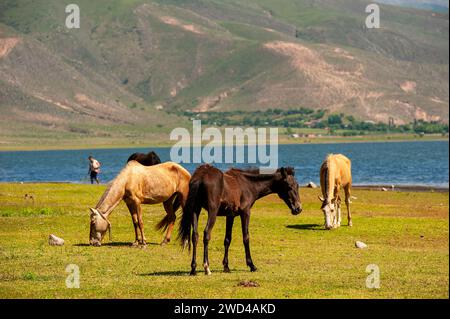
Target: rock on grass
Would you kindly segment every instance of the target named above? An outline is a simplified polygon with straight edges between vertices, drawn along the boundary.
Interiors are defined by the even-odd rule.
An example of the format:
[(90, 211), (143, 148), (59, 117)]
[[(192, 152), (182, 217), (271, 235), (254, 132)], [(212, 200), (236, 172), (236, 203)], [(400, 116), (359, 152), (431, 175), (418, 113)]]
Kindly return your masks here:
[(358, 248), (363, 249), (368, 247), (366, 243), (365, 245), (365, 243), (360, 241), (356, 241), (355, 243), (355, 247)]
[(50, 234), (49, 237), (49, 245), (54, 246), (62, 246), (64, 245), (64, 241), (63, 239), (56, 236), (52, 234)]
[(306, 185), (306, 187), (316, 189), (314, 188), (318, 188), (318, 186), (314, 183), (312, 181), (310, 182)]

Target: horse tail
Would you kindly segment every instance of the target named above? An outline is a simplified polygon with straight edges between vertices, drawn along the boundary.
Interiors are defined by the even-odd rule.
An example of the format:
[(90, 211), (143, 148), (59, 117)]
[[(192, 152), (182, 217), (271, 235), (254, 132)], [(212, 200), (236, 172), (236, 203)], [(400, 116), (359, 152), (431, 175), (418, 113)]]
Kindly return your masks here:
[(201, 181), (192, 181), (189, 185), (189, 191), (187, 200), (183, 210), (179, 228), (178, 239), (181, 239), (181, 244), (184, 250), (186, 243), (190, 251), (191, 243), (191, 228), (193, 224), (194, 219), (194, 215), (197, 209), (196, 204), (196, 200), (198, 200), (198, 194), (201, 185)]
[(166, 214), (160, 222), (155, 226), (156, 230), (161, 231), (166, 231), (168, 227), (171, 223), (175, 221), (176, 217), (175, 213), (179, 208), (181, 204), (180, 198), (180, 194), (177, 194), (174, 199), (172, 205), (173, 210), (173, 214), (169, 215), (170, 214)]
[(173, 209), (174, 213), (178, 210), (181, 205), (180, 194), (178, 194), (175, 198), (173, 204)]
[(166, 231), (169, 225), (173, 220), (173, 216), (171, 215), (166, 214), (160, 222), (155, 226), (156, 230), (161, 231)]

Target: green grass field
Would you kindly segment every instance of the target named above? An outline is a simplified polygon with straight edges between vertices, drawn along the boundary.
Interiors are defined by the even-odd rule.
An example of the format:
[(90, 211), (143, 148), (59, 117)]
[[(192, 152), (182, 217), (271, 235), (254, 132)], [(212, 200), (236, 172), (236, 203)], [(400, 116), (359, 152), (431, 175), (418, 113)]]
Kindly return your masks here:
[[(98, 149), (113, 148), (137, 148), (160, 147), (172, 147), (175, 142), (168, 139), (169, 133), (160, 133), (151, 138), (147, 136), (137, 138), (133, 137), (112, 138), (110, 137), (88, 138), (80, 136), (75, 138), (61, 139), (56, 140), (50, 137), (34, 136), (28, 138), (16, 137), (12, 139), (7, 138), (0, 142), (0, 151), (25, 151), (48, 150)], [(332, 143), (380, 142), (417, 141), (448, 141), (448, 136), (442, 136), (442, 134), (428, 134), (424, 136), (419, 136), (416, 134), (375, 134), (360, 136), (330, 136), (326, 135), (319, 137), (307, 137), (293, 138), (286, 134), (284, 129), (280, 129), (279, 144), (309, 144)], [(318, 129), (302, 129), (295, 132), (306, 134), (322, 134), (322, 130)]]
[[(211, 277), (200, 273), (195, 277), (189, 276), (190, 256), (187, 251), (181, 251), (179, 243), (174, 241), (167, 246), (158, 246), (163, 236), (153, 228), (164, 214), (162, 205), (144, 206), (146, 233), (149, 244), (146, 249), (130, 247), (134, 234), (130, 216), (124, 204), (120, 204), (111, 216), (113, 241), (98, 248), (88, 246), (89, 218), (88, 207), (95, 205), (106, 186), (58, 184), (0, 184), (0, 298), (449, 298), (449, 200), (448, 193), (428, 192), (383, 192), (372, 190), (354, 190), (356, 198), (353, 205), (354, 228), (343, 226), (339, 230), (325, 231), (317, 197), (318, 189), (300, 189), (304, 210), (300, 216), (292, 216), (282, 202), (275, 196), (264, 198), (255, 204), (250, 225), (251, 245), (254, 261), (259, 271), (251, 274), (246, 267), (239, 220), (235, 224), (234, 235), (230, 250), (230, 273), (223, 273), (221, 262), (223, 256), (224, 218), (219, 218), (213, 231), (210, 247)], [(373, 263), (380, 267), (381, 289), (366, 289), (366, 266)], [(80, 269), (80, 289), (65, 288), (67, 264), (77, 264)], [(48, 236), (51, 232), (65, 239), (64, 247), (48, 246)], [(244, 287), (238, 284), (246, 280), (257, 282), (260, 287)], [(369, 244), (367, 249), (357, 249), (354, 245), (357, 239)], [(200, 218), (202, 230), (207, 216), (203, 213)], [(34, 202), (24, 198), (24, 194), (33, 194)], [(201, 244), (199, 251), (200, 258), (203, 250)]]

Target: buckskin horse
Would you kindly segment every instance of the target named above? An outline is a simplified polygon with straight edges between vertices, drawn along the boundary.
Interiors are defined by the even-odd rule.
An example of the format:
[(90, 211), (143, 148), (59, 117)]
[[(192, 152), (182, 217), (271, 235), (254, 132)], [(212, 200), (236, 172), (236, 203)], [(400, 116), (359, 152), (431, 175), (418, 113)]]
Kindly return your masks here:
[[(111, 225), (109, 221), (109, 216), (115, 207), (119, 204), (121, 200), (124, 200), (131, 214), (135, 232), (135, 241), (133, 245), (146, 245), (146, 239), (144, 233), (144, 228), (141, 208), (141, 204), (150, 204), (163, 203), (167, 214), (158, 224), (157, 228), (161, 230), (168, 229), (164, 239), (161, 245), (169, 242), (176, 218), (175, 214), (179, 206), (184, 207), (189, 191), (190, 173), (180, 165), (172, 162), (168, 162), (152, 166), (144, 166), (133, 160), (128, 163), (111, 183), (103, 194), (95, 208), (90, 208), (90, 245), (99, 246), (107, 230), (110, 231)], [(139, 239), (138, 229), (140, 234)]]
[[(149, 151), (147, 154), (143, 153), (134, 153), (130, 155), (127, 161), (127, 163), (133, 160), (134, 160), (145, 166), (151, 166), (156, 165), (161, 163), (161, 160), (159, 156), (153, 151)], [(180, 204), (179, 201), (179, 197), (175, 197), (173, 205), (179, 208)]]
[(347, 209), (348, 226), (352, 227), (352, 221), (350, 209), (351, 187), (352, 183), (351, 166), (351, 161), (345, 156), (341, 154), (329, 154), (321, 166), (320, 175), (321, 190), (323, 195), (318, 197), (322, 204), (321, 208), (325, 217), (325, 228), (328, 229), (341, 227), (341, 200), (339, 193), (341, 186), (344, 190), (345, 194), (345, 201)]
[(216, 216), (226, 216), (225, 252), (223, 262), (224, 271), (229, 273), (228, 256), (228, 251), (231, 241), (234, 218), (240, 216), (242, 226), (243, 240), (247, 265), (252, 272), (257, 270), (251, 258), (249, 242), (249, 224), (251, 208), (256, 200), (275, 192), (287, 204), (294, 216), (303, 211), (298, 191), (298, 184), (295, 178), (293, 168), (280, 168), (273, 174), (260, 174), (258, 170), (249, 170), (231, 169), (224, 173), (211, 165), (206, 164), (197, 168), (192, 177), (189, 186), (189, 193), (187, 201), (182, 213), (182, 218), (180, 223), (179, 234), (183, 246), (191, 247), (191, 227), (192, 229), (192, 242), (193, 250), (191, 268), (191, 275), (196, 275), (196, 251), (198, 239), (198, 221), (201, 208), (208, 210), (208, 220), (204, 232), (204, 268), (207, 275), (211, 274), (208, 255), (208, 246), (211, 236), (211, 232), (216, 220)]

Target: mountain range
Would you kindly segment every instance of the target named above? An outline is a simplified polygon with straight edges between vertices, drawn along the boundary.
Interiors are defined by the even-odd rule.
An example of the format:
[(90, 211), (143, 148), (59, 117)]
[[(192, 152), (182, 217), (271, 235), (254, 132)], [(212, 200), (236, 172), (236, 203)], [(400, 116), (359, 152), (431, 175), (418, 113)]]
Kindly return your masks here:
[(81, 25), (79, 29), (68, 29), (65, 24), (66, 17), (65, 6), (74, 1), (40, 0), (1, 0), (0, 7), (0, 137), (11, 140), (35, 137), (64, 139), (70, 138), (130, 136), (140, 137), (165, 135), (172, 127), (189, 125), (189, 119), (179, 115), (181, 111), (213, 111), (282, 109), (299, 108), (324, 109), (330, 113), (344, 113), (366, 120), (386, 122), (392, 117), (396, 123), (408, 123), (415, 119), (448, 122), (449, 92), (449, 12), (437, 12), (381, 4), (381, 28), (369, 29), (365, 26), (367, 1), (351, 0), (120, 0), (78, 1)]

